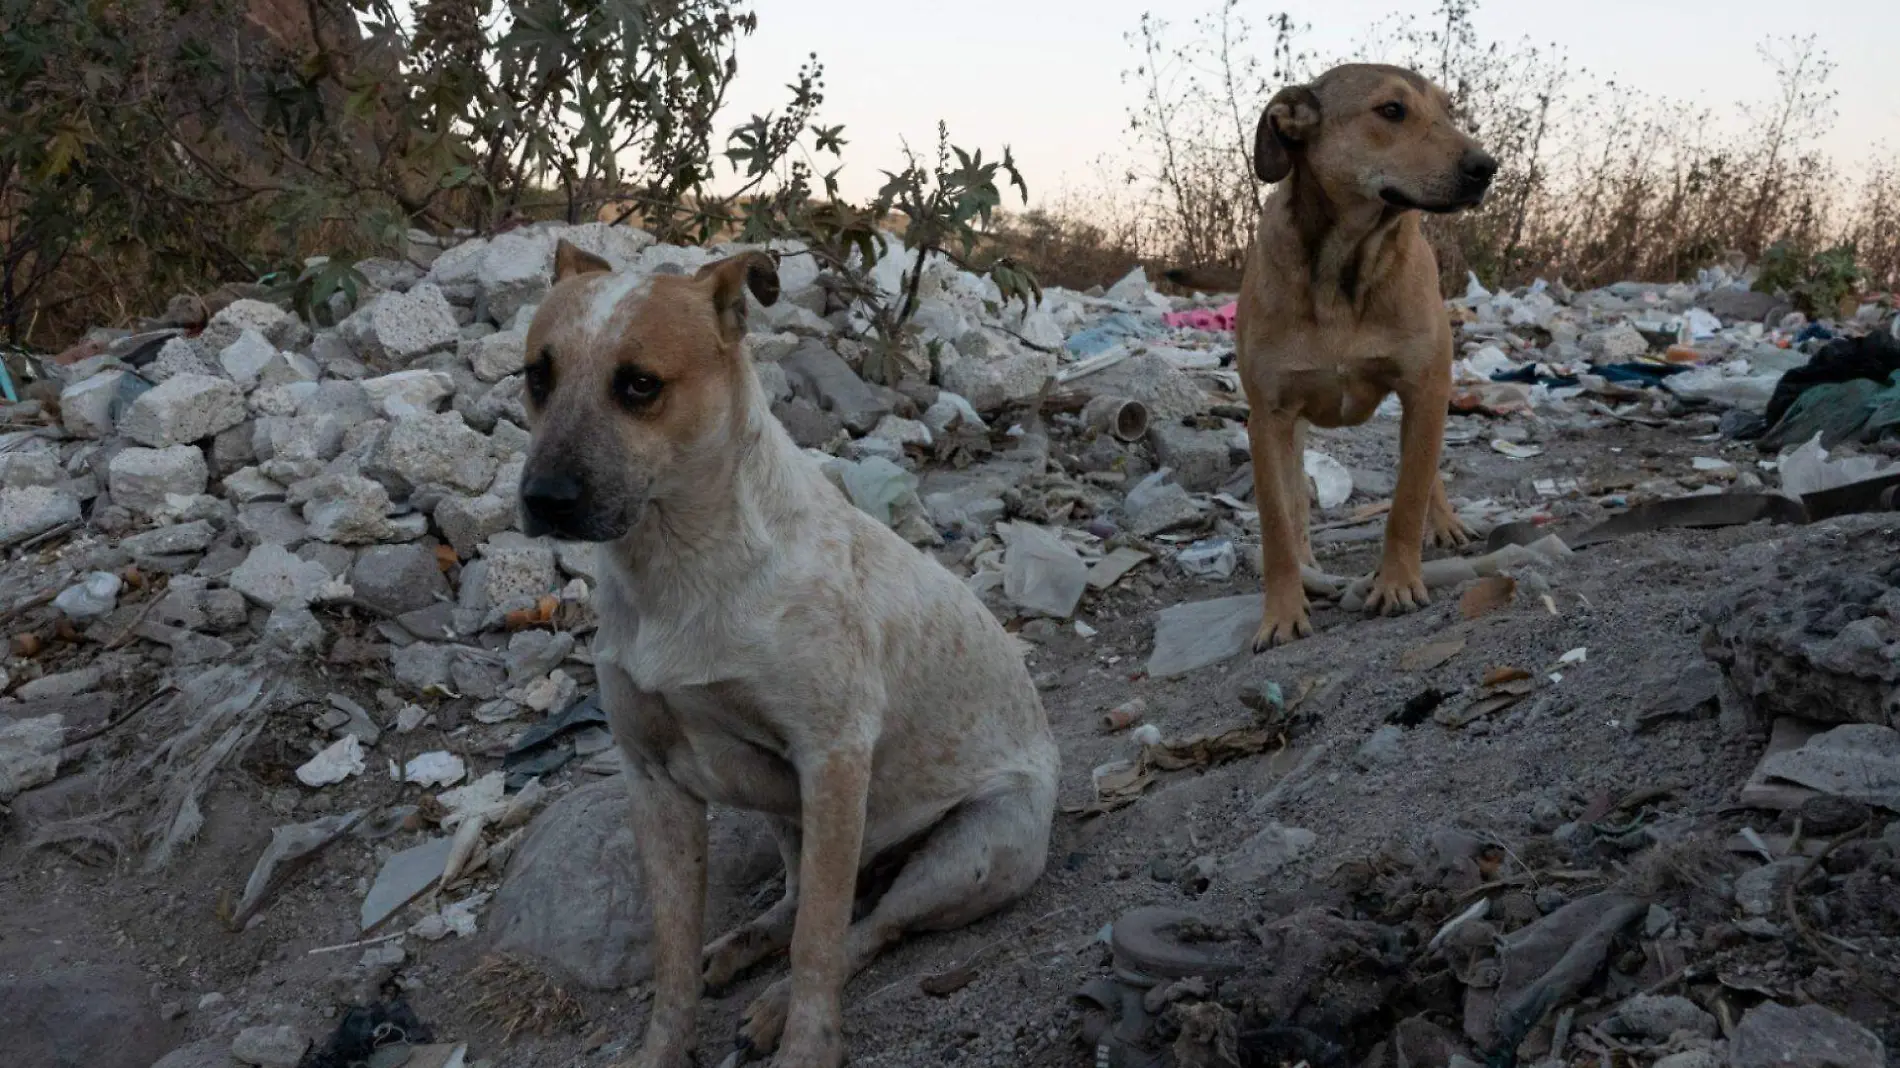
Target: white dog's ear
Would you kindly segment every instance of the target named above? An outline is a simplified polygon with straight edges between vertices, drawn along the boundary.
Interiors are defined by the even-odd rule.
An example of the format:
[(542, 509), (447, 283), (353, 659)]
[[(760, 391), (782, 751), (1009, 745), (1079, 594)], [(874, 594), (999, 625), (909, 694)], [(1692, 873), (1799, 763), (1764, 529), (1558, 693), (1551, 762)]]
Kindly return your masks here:
[(575, 275), (592, 273), (611, 272), (613, 266), (605, 259), (580, 249), (562, 238), (557, 245), (554, 262), (554, 275), (557, 283)]
[(1307, 144), (1318, 131), (1321, 119), (1319, 98), (1309, 86), (1289, 86), (1281, 90), (1270, 100), (1259, 121), (1256, 131), (1253, 160), (1255, 174), (1262, 182), (1273, 183), (1283, 180), (1292, 170), (1292, 153)]
[(781, 294), (775, 256), (754, 250), (708, 264), (695, 273), (696, 280), (711, 280), (713, 304), (722, 328), (729, 338), (735, 339), (745, 334), (746, 322), (745, 294), (749, 291), (763, 306), (772, 306)]

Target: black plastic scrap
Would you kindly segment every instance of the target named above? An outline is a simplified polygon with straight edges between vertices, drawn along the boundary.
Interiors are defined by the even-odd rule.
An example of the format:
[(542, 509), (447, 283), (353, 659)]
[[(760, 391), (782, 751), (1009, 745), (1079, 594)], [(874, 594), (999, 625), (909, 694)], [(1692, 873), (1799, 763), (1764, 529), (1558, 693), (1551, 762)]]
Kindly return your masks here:
[(1760, 520), (1782, 523), (1802, 524), (1809, 521), (1809, 514), (1802, 502), (1788, 496), (1772, 493), (1737, 493), (1687, 496), (1639, 504), (1625, 512), (1564, 540), (1574, 550), (1632, 535), (1671, 528), (1715, 528), (1742, 525)]
[(1516, 1050), (1531, 1030), (1551, 1009), (1574, 996), (1603, 969), (1616, 937), (1647, 913), (1647, 903), (1626, 894), (1603, 893), (1573, 901), (1531, 925), (1501, 938), (1501, 971), (1497, 996), (1496, 1041), (1486, 1057), (1487, 1068), (1512, 1068), (1517, 1062)]
[(404, 999), (397, 997), (365, 1006), (350, 1006), (326, 1044), (307, 1053), (297, 1068), (353, 1068), (366, 1062), (382, 1047), (400, 1044), (417, 1045), (434, 1041), (431, 1029), (420, 1020)]
[(511, 792), (521, 790), (529, 781), (549, 774), (567, 764), (574, 756), (573, 744), (564, 736), (588, 725), (607, 725), (597, 692), (577, 701), (566, 709), (527, 729), (504, 758), (505, 790)]

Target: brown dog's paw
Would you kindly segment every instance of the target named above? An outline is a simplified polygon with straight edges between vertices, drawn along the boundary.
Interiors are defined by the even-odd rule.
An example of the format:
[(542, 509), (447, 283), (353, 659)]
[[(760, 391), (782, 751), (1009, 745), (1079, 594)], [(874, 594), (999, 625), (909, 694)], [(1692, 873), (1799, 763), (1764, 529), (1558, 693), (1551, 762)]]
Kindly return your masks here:
[(1430, 526), (1428, 541), (1432, 546), (1449, 549), (1458, 549), (1467, 546), (1473, 539), (1472, 532), (1455, 513), (1448, 512), (1440, 514), (1435, 509), (1429, 520)]
[(1430, 598), (1422, 577), (1415, 573), (1402, 577), (1390, 577), (1382, 571), (1375, 579), (1366, 601), (1366, 610), (1370, 613), (1376, 613), (1389, 616), (1411, 612), (1430, 603)]
[(768, 1055), (776, 1049), (783, 1034), (787, 1018), (790, 989), (788, 979), (780, 979), (769, 985), (747, 1008), (742, 1018), (737, 1041), (738, 1047), (749, 1055), (746, 1059)]
[(1296, 611), (1269, 612), (1257, 631), (1252, 642), (1252, 651), (1257, 654), (1277, 646), (1310, 636), (1313, 632), (1309, 617), (1308, 607), (1303, 598)]

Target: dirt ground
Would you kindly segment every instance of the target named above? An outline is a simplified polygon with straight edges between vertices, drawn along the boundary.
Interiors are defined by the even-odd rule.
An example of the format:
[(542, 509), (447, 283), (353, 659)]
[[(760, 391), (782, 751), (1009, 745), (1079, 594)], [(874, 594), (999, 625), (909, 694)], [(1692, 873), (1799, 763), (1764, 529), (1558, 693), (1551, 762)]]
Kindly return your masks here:
[[(1700, 611), (1714, 592), (1765, 574), (1791, 543), (1827, 545), (1837, 523), (1797, 529), (1757, 524), (1712, 532), (1669, 531), (1602, 544), (1542, 570), (1555, 612), (1528, 594), (1482, 619), (1462, 619), (1453, 590), (1416, 615), (1375, 619), (1322, 606), (1312, 639), (1159, 682), (1143, 675), (1160, 608), (1258, 589), (1246, 566), (1226, 580), (1191, 579), (1169, 563), (1149, 563), (1107, 593), (1088, 595), (1078, 616), (1095, 634), (1039, 622), (1023, 629), (1063, 757), (1062, 804), (1091, 801), (1091, 768), (1137, 754), (1127, 732), (1104, 733), (1101, 713), (1139, 697), (1146, 717), (1168, 739), (1249, 724), (1242, 690), (1273, 681), (1298, 705), (1286, 747), (1210, 768), (1167, 773), (1134, 803), (1104, 816), (1058, 815), (1047, 876), (1015, 907), (961, 931), (908, 940), (851, 983), (845, 1004), (853, 1065), (1089, 1065), (1071, 996), (1086, 979), (1107, 973), (1102, 928), (1137, 905), (1180, 905), (1222, 922), (1268, 924), (1302, 894), (1458, 829), (1503, 849), (1504, 867), (1542, 908), (1608, 885), (1663, 884), (1627, 858), (1565, 856), (1553, 835), (1602, 800), (1656, 787), (1643, 815), (1665, 850), (1714, 852), (1742, 826), (1787, 830), (1788, 816), (1737, 808), (1737, 794), (1763, 749), (1766, 727), (1739, 710), (1703, 708), (1636, 730), (1639, 717), (1669, 702), (1686, 670), (1702, 661)], [(357, 905), (376, 869), (379, 844), (346, 839), (296, 876), (247, 929), (233, 934), (222, 921), (274, 827), (378, 801), (415, 800), (416, 791), (374, 773), (384, 759), (447, 746), (468, 757), (472, 775), (496, 766), (504, 739), (477, 724), (455, 736), (438, 728), (387, 739), (371, 758), (372, 773), (332, 791), (301, 791), (287, 773), (306, 757), (307, 713), (283, 715), (208, 794), (199, 841), (169, 866), (152, 872), (110, 846), (136, 812), (92, 823), (98, 834), (36, 849), (19, 829), (26, 821), (112, 809), (93, 776), (71, 776), (21, 797), (0, 853), (0, 967), (135, 969), (164, 1021), (153, 1046), (229, 1037), (252, 1024), (289, 1024), (317, 1036), (392, 973), (415, 1011), (441, 1039), (469, 1043), (469, 1058), (511, 1068), (607, 1065), (628, 1051), (644, 1026), (644, 990), (599, 994), (566, 987), (574, 1009), (544, 1033), (504, 1034), (515, 1008), (564, 1000), (526, 980), (481, 980), (489, 939), (405, 940), (401, 967), (366, 967), (361, 948), (312, 953), (357, 940)], [(1587, 490), (1549, 506), (1559, 523), (1602, 514), (1589, 499), (1664, 477), (1698, 485), (1691, 458), (1717, 455), (1753, 472), (1753, 450), (1712, 440), (1713, 417), (1685, 417), (1661, 427), (1545, 424), (1536, 458), (1509, 460), (1479, 440), (1447, 449), (1453, 498), (1536, 502), (1533, 478), (1576, 477)], [(1518, 704), (1454, 730), (1426, 716), (1375, 756), (1360, 752), (1372, 734), (1428, 689), (1459, 695), (1497, 667), (1524, 668), (1541, 686)], [(1862, 985), (1820, 966), (1793, 985), (1900, 1046), (1900, 1014)], [(1312, 832), (1312, 849), (1263, 880), (1237, 884), (1218, 863), (1272, 823)], [(720, 1062), (745, 1003), (784, 970), (780, 962), (703, 1005), (700, 1064)], [(1397, 424), (1384, 421), (1312, 441), (1356, 469), (1391, 472)], [(1372, 570), (1380, 525), (1332, 530), (1315, 545), (1324, 566), (1338, 575)], [(371, 698), (375, 686), (349, 665), (311, 665), (305, 684)], [(160, 743), (170, 723), (136, 722), (105, 739), (128, 759)], [(1452, 639), (1464, 647), (1438, 667), (1405, 671), (1401, 655), (1425, 643)], [(762, 906), (777, 890), (769, 879), (713, 909), (728, 918)], [(923, 992), (918, 981), (970, 964), (975, 978), (941, 997)], [(90, 708), (95, 723), (143, 698), (123, 691), (116, 706)], [(1345, 1034), (1353, 1064), (1368, 1054), (1370, 1035)], [(1696, 997), (1747, 998), (1706, 979)], [(1710, 905), (1695, 926), (1711, 933), (1725, 918)], [(579, 760), (558, 774), (559, 783), (588, 780)], [(1770, 939), (1761, 955), (1800, 953)], [(1584, 1011), (1610, 996), (1594, 987)]]

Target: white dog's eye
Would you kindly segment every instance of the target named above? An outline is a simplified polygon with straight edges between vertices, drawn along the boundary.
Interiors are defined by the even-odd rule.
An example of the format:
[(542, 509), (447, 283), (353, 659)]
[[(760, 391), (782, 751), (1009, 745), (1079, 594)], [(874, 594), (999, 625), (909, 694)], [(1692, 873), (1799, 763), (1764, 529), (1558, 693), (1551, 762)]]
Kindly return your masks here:
[(632, 407), (644, 407), (658, 397), (663, 387), (662, 381), (655, 376), (630, 366), (621, 366), (616, 370), (613, 382), (614, 392), (622, 404)]
[(1374, 110), (1382, 117), (1393, 122), (1401, 122), (1406, 118), (1407, 112), (1403, 104), (1396, 102), (1390, 102), (1379, 106)]

